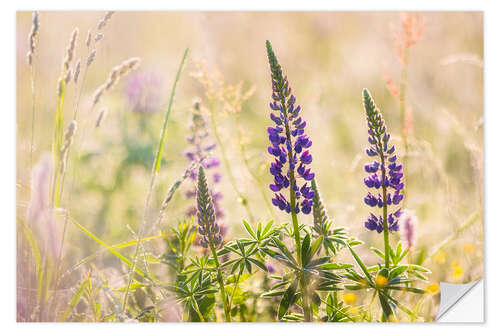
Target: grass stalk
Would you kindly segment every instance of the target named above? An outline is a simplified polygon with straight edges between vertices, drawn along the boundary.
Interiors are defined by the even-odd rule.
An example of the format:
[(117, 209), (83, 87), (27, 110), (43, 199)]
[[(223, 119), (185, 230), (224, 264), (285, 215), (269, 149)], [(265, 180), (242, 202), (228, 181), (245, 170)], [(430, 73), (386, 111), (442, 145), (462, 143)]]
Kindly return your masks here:
[(30, 171), (32, 170), (33, 164), (34, 139), (35, 135), (35, 126), (36, 104), (36, 81), (34, 67), (34, 63), (33, 63), (31, 64), (30, 65), (30, 77), (31, 81), (32, 99), (32, 108), (31, 127), (31, 131), (30, 152)]
[(134, 253), (133, 262), (130, 271), (129, 269), (127, 287), (124, 296), (122, 310), (125, 313), (128, 300), (133, 274), (137, 265), (137, 259), (142, 238), (145, 231), (147, 219), (146, 218), (157, 176), (160, 170), (161, 162), (166, 136), (166, 128), (171, 111), (176, 88), (186, 59), (188, 54), (189, 49), (186, 48), (176, 74), (172, 88), (169, 102), (166, 114), (165, 115), (162, 128), (157, 152), (155, 156), (150, 183), (147, 194), (141, 223), (140, 223), (137, 236), (138, 238)]
[(403, 164), (403, 172), (406, 177), (406, 186), (404, 190), (403, 207), (406, 207), (406, 204), (408, 196), (408, 169), (407, 165), (408, 161), (408, 134), (409, 128), (407, 128), (407, 120), (406, 97), (406, 92), (408, 76), (408, 69), (409, 47), (405, 47), (403, 54), (403, 63), (401, 75), (399, 100), (400, 102), (400, 112), (401, 132), (403, 143)]

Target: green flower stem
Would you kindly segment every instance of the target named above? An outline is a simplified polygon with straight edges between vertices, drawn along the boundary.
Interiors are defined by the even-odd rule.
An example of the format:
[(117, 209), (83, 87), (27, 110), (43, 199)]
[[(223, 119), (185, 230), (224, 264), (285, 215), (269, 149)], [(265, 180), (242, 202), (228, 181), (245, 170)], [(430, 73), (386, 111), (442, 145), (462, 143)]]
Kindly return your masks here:
[(210, 118), (214, 135), (221, 153), (225, 168), (226, 168), (229, 180), (241, 203), (245, 208), (247, 212), (249, 218), (253, 223), (255, 220), (254, 216), (248, 204), (248, 200), (239, 189), (234, 176), (225, 150), (224, 145), (220, 137), (215, 116), (215, 108), (214, 101), (210, 99), (209, 104), (209, 110)]
[(389, 270), (390, 262), (390, 256), (389, 258), (390, 253), (389, 234), (387, 216), (387, 188), (384, 181), (386, 176), (385, 163), (385, 159), (382, 146), (381, 139), (379, 133), (379, 142), (380, 156), (382, 177), (382, 181), (383, 203), (383, 219), (384, 237), (385, 259), (385, 267)]
[[(385, 185), (386, 170), (385, 169), (385, 159), (379, 133), (379, 145), (381, 165), (382, 179), (383, 205), (383, 219), (384, 237), (385, 259), (385, 268), (389, 269), (390, 263), (390, 250), (389, 235), (387, 215), (387, 189)], [(379, 292), (379, 298), (383, 311), (383, 317), (387, 322), (393, 314), (392, 309), (386, 297)]]
[(203, 316), (194, 297), (192, 296), (191, 295), (191, 299), (193, 306), (193, 307), (195, 311), (198, 315), (200, 319), (202, 322), (206, 322), (206, 321)]
[(381, 304), (383, 312), (382, 317), (382, 321), (385, 322), (390, 321), (392, 316), (393, 318), (394, 316), (394, 314), (387, 298), (383, 293), (379, 291), (378, 293), (379, 297), (379, 300)]
[[(297, 260), (299, 267), (302, 267), (301, 252), (301, 244), (299, 227), (297, 215), (295, 211), (296, 204), (296, 200), (295, 195), (293, 188), (293, 184), (295, 184), (295, 173), (293, 169), (289, 169), (290, 187), (290, 197), (291, 213), (294, 232), (294, 236), (296, 244), (297, 254)], [(307, 285), (305, 279), (304, 273), (301, 271), (300, 282), (300, 286), (302, 295), (304, 318), (306, 322), (311, 322), (311, 313), (309, 304), (308, 300), (307, 289)], [(285, 129), (288, 142), (292, 142), (289, 127), (287, 123), (285, 123)], [(284, 116), (287, 117), (287, 111), (286, 104), (284, 98), (282, 98), (281, 103), (282, 107), (284, 111)], [(293, 156), (292, 151), (288, 151), (288, 160), (291, 161), (293, 160)]]
[(235, 293), (235, 292), (239, 283), (239, 280), (243, 271), (243, 268), (240, 269), (235, 282), (235, 287), (234, 285), (233, 291), (230, 298), (228, 306), (229, 308), (230, 311), (232, 307), (232, 303)]
[(231, 318), (230, 311), (228, 308), (228, 306), (225, 289), (224, 284), (223, 277), (218, 258), (217, 252), (215, 248), (212, 236), (209, 237), (209, 246), (211, 250), (215, 262), (217, 273), (217, 278), (220, 288), (220, 293), (223, 303), (225, 318), (227, 322), (231, 322)]

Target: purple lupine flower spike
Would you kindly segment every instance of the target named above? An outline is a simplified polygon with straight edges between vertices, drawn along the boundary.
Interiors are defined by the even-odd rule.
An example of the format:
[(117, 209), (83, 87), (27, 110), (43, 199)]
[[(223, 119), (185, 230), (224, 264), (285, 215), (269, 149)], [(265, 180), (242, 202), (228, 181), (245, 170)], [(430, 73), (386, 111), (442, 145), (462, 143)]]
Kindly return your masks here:
[[(295, 213), (309, 214), (312, 208), (314, 192), (311, 188), (311, 182), (314, 178), (314, 174), (309, 167), (313, 159), (308, 149), (312, 146), (312, 142), (305, 133), (306, 122), (299, 116), (301, 108), (295, 105), (297, 99), (291, 92), (287, 77), (283, 75), (281, 68), (269, 42), (266, 43), (271, 72), (272, 92), (270, 106), (271, 111), (270, 118), (275, 125), (267, 129), (268, 137), (271, 144), (268, 148), (268, 153), (274, 157), (274, 162), (271, 163), (270, 172), (274, 179), (274, 183), (269, 186), (275, 196), (272, 200), (273, 205), (288, 213), (292, 211), (291, 204), (281, 192), (282, 190), (290, 191), (289, 186), (292, 186), (296, 203), (293, 209)], [(304, 181), (301, 185), (297, 182), (300, 178)], [(294, 178), (294, 184), (290, 184), (290, 178)]]
[[(381, 208), (393, 206), (395, 207), (393, 212), (387, 213), (387, 227), (389, 231), (399, 231), (399, 226), (398, 221), (401, 214), (401, 208), (397, 207), (403, 198), (403, 186), (404, 188), (402, 165), (397, 163), (397, 157), (395, 154), (395, 147), (390, 144), (390, 135), (387, 131), (381, 112), (374, 103), (373, 99), (368, 90), (364, 89), (363, 94), (364, 105), (368, 127), (368, 141), (370, 145), (366, 150), (366, 154), (370, 157), (377, 157), (377, 160), (364, 166), (364, 170), (368, 173), (368, 177), (364, 178), (364, 183), (370, 190), (365, 197), (364, 201), (368, 206)], [(380, 234), (384, 229), (384, 217), (371, 214), (365, 223), (365, 227), (369, 230), (375, 230)]]
[[(207, 125), (201, 112), (200, 101), (194, 100), (192, 122), (190, 126), (190, 133), (186, 140), (190, 143), (189, 149), (184, 153), (186, 157), (190, 162), (202, 160), (203, 159), (202, 165), (208, 173), (210, 169), (213, 171), (212, 176), (213, 183), (216, 184), (221, 181), (222, 175), (217, 170), (220, 163), (217, 157), (213, 156), (206, 157), (210, 152), (216, 148), (216, 144), (211, 142), (207, 143), (207, 138), (210, 134), (206, 128)], [(221, 201), (223, 197), (222, 193), (217, 191), (214, 186), (211, 188), (211, 194), (215, 212), (219, 221), (219, 223), (224, 216), (224, 211), (221, 206)], [(185, 192), (186, 198), (193, 198), (196, 192), (196, 188), (194, 184), (192, 188)], [(191, 216), (196, 214), (196, 208), (191, 205), (186, 212), (186, 216)], [(198, 176), (197, 169), (191, 173), (190, 177), (195, 184)], [(221, 226), (221, 230), (225, 231), (228, 229)], [(221, 235), (225, 235), (223, 231)]]

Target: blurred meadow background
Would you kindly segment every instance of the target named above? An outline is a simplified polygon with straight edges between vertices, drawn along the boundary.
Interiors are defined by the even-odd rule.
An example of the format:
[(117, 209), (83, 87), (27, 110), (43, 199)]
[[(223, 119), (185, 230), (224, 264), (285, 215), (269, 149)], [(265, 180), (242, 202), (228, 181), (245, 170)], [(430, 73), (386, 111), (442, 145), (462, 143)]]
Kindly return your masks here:
[[(378, 233), (367, 232), (363, 224), (369, 211), (363, 203), (366, 126), (360, 91), (368, 87), (381, 111), (400, 155), (404, 155), (406, 188), (405, 208), (413, 211), (418, 220), (409, 259), (426, 265), (432, 272), (423, 304), (425, 321), (434, 319), (439, 301), (438, 281), (467, 283), (483, 276), (483, 15), (479, 12), (219, 12), (115, 12), (100, 30), (97, 26), (105, 12), (39, 12), (39, 28), (31, 67), (28, 63), (29, 37), (33, 24), (31, 12), (17, 12), (17, 132), (18, 320), (104, 320), (78, 301), (68, 314), (64, 312), (78, 285), (87, 274), (107, 289), (94, 294), (91, 287), (86, 298), (106, 298), (100, 306), (113, 308), (110, 293), (120, 298), (120, 289), (126, 284), (127, 266), (82, 228), (110, 246), (135, 240), (144, 214), (149, 223), (142, 236), (158, 236), (142, 244), (151, 255), (160, 255), (167, 250), (162, 234), (167, 235), (196, 201), (187, 194), (195, 184), (188, 177), (172, 197), (162, 219), (156, 223), (160, 208), (171, 186), (181, 178), (190, 161), (186, 154), (191, 148), (187, 139), (193, 127), (193, 114), (202, 114), (208, 130), (207, 142), (219, 143), (211, 152), (220, 162), (217, 168), (217, 190), (220, 194), (220, 220), (225, 227), (227, 240), (245, 233), (241, 220), (287, 222), (288, 216), (269, 204), (271, 199), (267, 133), (271, 87), (264, 40), (270, 40), (298, 99), (312, 141), (313, 167), (326, 209), (336, 226), (343, 226), (367, 245), (360, 251), (368, 265), (378, 261), (368, 246), (383, 247)], [(58, 81), (69, 41), (75, 28), (79, 29), (69, 68), (74, 76), (65, 85), (63, 130), (76, 117), (77, 126), (65, 167), (64, 183), (53, 230), (29, 224), (28, 207), (33, 204), (32, 175), (51, 152), (58, 99)], [(56, 267), (53, 274), (61, 275), (52, 297), (59, 299), (43, 317), (34, 302), (39, 278), (33, 278), (34, 257), (25, 230), (29, 228), (42, 249), (55, 245)], [(179, 80), (168, 123), (161, 167), (145, 213), (145, 206), (155, 154), (178, 65), (187, 46), (190, 50)], [(141, 60), (95, 103), (95, 92), (105, 83), (112, 68), (135, 56)], [(360, 291), (347, 300), (355, 306), (371, 302), (369, 297)], [(156, 276), (169, 280), (166, 267), (152, 263)], [(115, 249), (124, 256), (133, 256), (134, 245)], [(80, 76), (75, 84), (74, 73), (80, 59)], [(302, 215), (301, 223), (312, 224), (312, 217)], [(89, 28), (93, 31), (88, 48), (85, 41)], [(161, 320), (176, 320), (165, 311)], [(352, 262), (350, 255), (342, 252), (342, 260)], [(86, 65), (92, 50), (96, 54), (90, 65)], [(141, 294), (134, 293), (136, 304), (141, 304)], [(258, 279), (251, 282), (259, 287)]]

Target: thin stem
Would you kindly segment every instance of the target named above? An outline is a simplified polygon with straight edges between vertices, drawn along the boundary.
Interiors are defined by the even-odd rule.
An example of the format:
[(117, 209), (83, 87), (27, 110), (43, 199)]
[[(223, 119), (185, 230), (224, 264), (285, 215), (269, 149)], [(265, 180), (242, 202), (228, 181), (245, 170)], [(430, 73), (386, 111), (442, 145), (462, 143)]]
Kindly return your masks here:
[(257, 184), (262, 197), (273, 219), (276, 220), (277, 218), (271, 205), (266, 193), (267, 193), (262, 181), (255, 172), (251, 169), (248, 157), (247, 157), (245, 145), (242, 141), (242, 136), (240, 124), (240, 119), (238, 115), (237, 119), (238, 127), (238, 137), (240, 144), (240, 148), (243, 160), (246, 167), (249, 173), (254, 180)]
[(230, 310), (232, 307), (232, 303), (235, 293), (236, 290), (238, 286), (239, 280), (243, 271), (243, 268), (240, 268), (239, 272), (236, 279), (234, 288), (233, 289), (229, 302), (228, 306)]
[(200, 310), (196, 301), (193, 296), (191, 296), (193, 307), (195, 311), (198, 315), (201, 321), (204, 322), (206, 321), (203, 316)]
[(212, 126), (212, 130), (217, 142), (218, 146), (220, 150), (224, 165), (228, 174), (229, 180), (241, 203), (245, 208), (247, 212), (249, 218), (252, 222), (256, 220), (248, 204), (248, 200), (242, 193), (238, 188), (235, 178), (232, 172), (231, 166), (227, 157), (223, 142), (220, 137), (215, 116), (215, 108), (214, 101), (210, 99), (209, 104), (209, 110), (210, 118)]
[(217, 252), (215, 248), (212, 236), (209, 236), (209, 245), (215, 262), (217, 273), (217, 278), (220, 288), (220, 292), (223, 303), (225, 318), (227, 322), (231, 322), (231, 318), (230, 311), (229, 312), (224, 283), (222, 273), (219, 262)]
[[(297, 260), (299, 267), (302, 267), (301, 250), (301, 246), (300, 233), (297, 215), (295, 211), (296, 203), (295, 190), (294, 192), (295, 176), (294, 169), (289, 168), (290, 188), (290, 200), (292, 221), (294, 232), (294, 236), (296, 244)], [(300, 284), (302, 296), (303, 305), (304, 319), (307, 323), (311, 321), (311, 315), (308, 298), (307, 289), (307, 285), (305, 279), (304, 273), (302, 270), (300, 273)], [(285, 130), (288, 142), (292, 142), (291, 137), (289, 126), (287, 121), (285, 121)], [(284, 118), (286, 119), (288, 116), (286, 110), (287, 110), (284, 98), (282, 98), (280, 102), (284, 111)], [(293, 159), (293, 154), (291, 150), (287, 149), (289, 164)]]
[(30, 153), (30, 171), (32, 170), (33, 164), (33, 156), (34, 144), (35, 122), (35, 111), (36, 93), (35, 86), (36, 88), (35, 81), (34, 63), (34, 59), (33, 58), (33, 62), (30, 66), (31, 87), (32, 91), (32, 113), (31, 128), (31, 132)]
[(404, 49), (402, 71), (401, 75), (400, 92), (400, 113), (401, 129), (404, 149), (402, 159), (403, 157), (403, 171), (406, 176), (406, 187), (403, 192), (404, 194), (403, 202), (403, 206), (406, 206), (406, 203), (408, 195), (408, 175), (407, 171), (408, 151), (408, 130), (409, 130), (406, 126), (407, 121), (406, 114), (406, 89), (407, 85), (408, 69), (409, 47), (405, 47)]
[(146, 216), (149, 206), (156, 178), (156, 173), (153, 173), (148, 191), (146, 198), (145, 207), (144, 209), (142, 221), (139, 227), (138, 234), (138, 240), (134, 252), (133, 263), (131, 269), (129, 270), (127, 286), (124, 296), (122, 308), (122, 311), (125, 312), (129, 294), (130, 288), (132, 281), (132, 276), (135, 271), (137, 264), (137, 259), (140, 246), (140, 241), (143, 235), (143, 231), (146, 223)]

